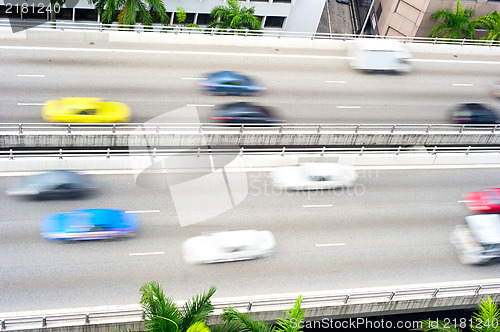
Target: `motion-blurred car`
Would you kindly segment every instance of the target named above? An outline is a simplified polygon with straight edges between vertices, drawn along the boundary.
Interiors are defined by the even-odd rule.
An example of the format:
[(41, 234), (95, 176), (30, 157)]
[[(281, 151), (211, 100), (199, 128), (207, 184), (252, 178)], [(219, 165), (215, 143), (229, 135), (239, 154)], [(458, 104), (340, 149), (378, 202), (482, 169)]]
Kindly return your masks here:
[(352, 167), (331, 163), (312, 163), (295, 166), (283, 167), (276, 170), (272, 173), (272, 179), (275, 186), (287, 190), (313, 190), (332, 189), (353, 186), (358, 178), (356, 171)]
[(493, 84), (491, 88), (491, 93), (493, 97), (500, 98), (500, 82), (497, 82)]
[(345, 4), (349, 4), (349, 0), (336, 0), (337, 2)]
[(212, 121), (226, 123), (251, 123), (274, 124), (281, 123), (284, 121), (275, 117), (272, 111), (268, 108), (248, 102), (239, 102), (221, 105), (215, 113), (211, 118)]
[(120, 237), (134, 237), (138, 230), (138, 219), (134, 213), (128, 213), (122, 210), (106, 209), (86, 209), (67, 213), (61, 213), (48, 215), (42, 220), (41, 235), (44, 239), (49, 240), (69, 241), (78, 240), (89, 240), (108, 239)]
[(484, 104), (478, 103), (465, 103), (461, 104), (451, 111), (451, 121), (455, 123), (462, 124), (494, 124), (498, 122), (498, 117), (495, 111), (494, 112), (491, 108)]
[(352, 68), (365, 72), (388, 72), (405, 73), (411, 71), (412, 68), (410, 62), (412, 56), (410, 52), (405, 48), (403, 44), (395, 40), (387, 39), (381, 39), (375, 38), (371, 39), (367, 38), (358, 38), (351, 42), (348, 49), (348, 53), (351, 58), (350, 63)]
[(455, 247), (457, 251), (459, 260), (462, 264), (484, 264), (494, 259), (500, 258), (500, 215), (496, 214), (479, 214), (465, 217), (465, 224), (457, 225), (454, 231), (450, 237), (450, 241)]
[(184, 260), (190, 264), (194, 264), (213, 263), (235, 261), (247, 260), (270, 256), (274, 250), (275, 244), (275, 239), (271, 231), (243, 230), (239, 231), (231, 231), (206, 234), (188, 239), (183, 244), (182, 248)]
[(256, 95), (261, 93), (266, 89), (258, 84), (251, 78), (232, 71), (220, 71), (209, 74), (204, 81), (200, 82), (198, 85), (201, 90), (210, 94), (221, 95)]
[(7, 190), (7, 195), (35, 199), (49, 199), (72, 198), (80, 198), (96, 191), (97, 187), (89, 181), (87, 177), (84, 175), (70, 171), (60, 170), (55, 170), (44, 173), (28, 176), (22, 179), (19, 183), (9, 190)]
[(473, 212), (484, 213), (500, 213), (500, 188), (491, 188), (480, 191), (472, 192), (465, 195), (462, 200), (464, 203), (467, 209)]
[(42, 116), (45, 121), (50, 122), (85, 123), (116, 123), (129, 122), (131, 114), (127, 104), (116, 102), (105, 102), (98, 98), (64, 98), (60, 100), (48, 100), (42, 110)]

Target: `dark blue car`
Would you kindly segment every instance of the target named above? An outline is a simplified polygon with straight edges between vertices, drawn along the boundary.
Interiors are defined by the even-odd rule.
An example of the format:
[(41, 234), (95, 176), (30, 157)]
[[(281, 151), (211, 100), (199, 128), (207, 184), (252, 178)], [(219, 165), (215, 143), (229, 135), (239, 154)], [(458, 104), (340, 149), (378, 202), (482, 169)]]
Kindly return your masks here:
[(135, 213), (127, 213), (127, 211), (110, 209), (86, 209), (67, 213), (61, 213), (48, 215), (42, 220), (41, 235), (45, 240), (71, 241), (76, 240), (86, 240), (109, 239), (119, 237), (134, 237), (138, 230), (138, 221)]
[(232, 71), (220, 71), (208, 75), (206, 79), (197, 85), (204, 91), (210, 94), (221, 95), (256, 95), (261, 93), (266, 89), (259, 85), (252, 79), (248, 77)]

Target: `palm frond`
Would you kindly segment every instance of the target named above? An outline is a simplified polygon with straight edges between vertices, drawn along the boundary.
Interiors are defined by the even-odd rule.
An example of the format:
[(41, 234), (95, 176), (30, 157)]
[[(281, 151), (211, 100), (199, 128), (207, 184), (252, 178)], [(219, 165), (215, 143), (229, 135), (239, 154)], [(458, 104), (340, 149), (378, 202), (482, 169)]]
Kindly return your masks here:
[(484, 298), (479, 306), (479, 311), (474, 313), (472, 317), (473, 322), (470, 327), (471, 331), (478, 332), (492, 332), (500, 330), (500, 310), (495, 302), (494, 302), (489, 295), (486, 301)]
[(301, 326), (304, 319), (305, 310), (300, 307), (302, 299), (302, 296), (299, 296), (294, 305), (290, 310), (286, 310), (285, 313), (288, 318), (284, 318), (280, 317), (277, 321), (278, 329), (275, 331), (282, 332), (297, 332), (301, 331)]
[(206, 325), (204, 322), (196, 322), (190, 326), (189, 327), (186, 331), (187, 332), (211, 332), (211, 331)]
[(182, 310), (183, 320), (180, 328), (184, 331), (191, 325), (196, 322), (204, 320), (208, 315), (214, 311), (214, 307), (211, 303), (210, 299), (216, 291), (216, 286), (211, 286), (208, 292), (193, 296), (193, 298), (185, 303)]
[(447, 322), (439, 320), (424, 320), (420, 322), (422, 322), (422, 326), (421, 330), (424, 332), (461, 332), (461, 329), (457, 328), (452, 324), (449, 321)]
[(140, 302), (146, 315), (145, 322), (146, 327), (151, 331), (178, 331), (178, 327), (181, 323), (182, 319), (178, 309), (173, 299), (166, 297), (160, 284), (155, 281), (150, 281), (142, 286), (140, 290), (142, 294)]
[(241, 331), (256, 332), (269, 332), (274, 331), (273, 327), (265, 321), (256, 321), (249, 315), (243, 314), (238, 311), (235, 308), (229, 307), (224, 309), (222, 314), (222, 318), (226, 323), (233, 322), (237, 322), (241, 323), (242, 327)]
[(231, 322), (227, 322), (215, 325), (210, 327), (211, 332), (244, 332), (249, 330), (244, 326), (244, 325), (239, 322), (235, 321)]

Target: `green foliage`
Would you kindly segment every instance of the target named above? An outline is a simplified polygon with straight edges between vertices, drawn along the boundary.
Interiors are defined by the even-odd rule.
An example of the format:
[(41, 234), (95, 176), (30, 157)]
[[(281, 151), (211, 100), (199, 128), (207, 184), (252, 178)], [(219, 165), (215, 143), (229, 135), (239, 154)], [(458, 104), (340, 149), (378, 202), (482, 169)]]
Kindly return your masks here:
[(481, 304), (479, 306), (479, 311), (474, 313), (472, 317), (472, 323), (470, 327), (472, 332), (489, 332), (500, 331), (500, 311), (496, 303), (495, 304), (489, 295), (487, 300), (483, 299)]
[(100, 16), (102, 23), (109, 24), (116, 20), (122, 25), (135, 25), (138, 19), (143, 25), (151, 26), (154, 19), (159, 21), (163, 24), (168, 24), (169, 20), (164, 4), (162, 0), (88, 0), (89, 4), (94, 5), (96, 10)]
[(265, 321), (256, 321), (250, 316), (239, 312), (235, 309), (231, 307), (224, 309), (222, 314), (222, 318), (226, 323), (230, 323), (235, 324), (235, 326), (239, 327), (238, 331), (251, 332), (270, 332), (274, 331), (273, 327)]
[(487, 37), (481, 39), (500, 41), (500, 14), (496, 11), (491, 14), (482, 16), (473, 21), (473, 24), (477, 27), (483, 29), (490, 31)]
[(471, 8), (463, 9), (462, 8), (459, 0), (457, 0), (457, 6), (455, 10), (445, 9), (441, 9), (430, 15), (430, 20), (434, 22), (439, 21), (443, 21), (431, 29), (429, 36), (432, 38), (439, 37), (445, 38), (460, 39), (466, 38), (467, 39), (473, 39), (475, 29), (473, 21), (471, 20), (475, 12)]
[(210, 14), (215, 20), (207, 26), (211, 28), (230, 29), (242, 29), (261, 30), (261, 22), (258, 17), (254, 16), (255, 8), (240, 7), (238, 0), (228, 0), (228, 6), (217, 6), (212, 9)]
[(176, 17), (178, 22), (183, 25), (187, 17), (187, 15), (183, 7), (177, 7)]
[(173, 299), (169, 297), (165, 297), (163, 290), (160, 284), (156, 281), (152, 281), (147, 283), (140, 288), (142, 294), (140, 302), (146, 315), (145, 320), (145, 325), (148, 331), (157, 332), (185, 332), (193, 325), (198, 322), (202, 322), (214, 309), (210, 301), (210, 297), (214, 294), (216, 290), (215, 286), (211, 286), (209, 292), (194, 296), (191, 300), (187, 301), (181, 310), (178, 309), (176, 304)]
[(188, 328), (186, 332), (210, 332), (212, 331), (208, 328), (204, 322), (196, 322)]
[(449, 322), (433, 320), (423, 320), (422, 323), (422, 331), (425, 332), (461, 332), (461, 329), (457, 328), (452, 324)]
[(304, 319), (305, 310), (300, 308), (302, 297), (303, 296), (299, 296), (293, 308), (284, 312), (288, 318), (279, 318), (277, 321), (278, 329), (275, 331), (280, 332), (297, 332), (301, 331), (300, 326)]

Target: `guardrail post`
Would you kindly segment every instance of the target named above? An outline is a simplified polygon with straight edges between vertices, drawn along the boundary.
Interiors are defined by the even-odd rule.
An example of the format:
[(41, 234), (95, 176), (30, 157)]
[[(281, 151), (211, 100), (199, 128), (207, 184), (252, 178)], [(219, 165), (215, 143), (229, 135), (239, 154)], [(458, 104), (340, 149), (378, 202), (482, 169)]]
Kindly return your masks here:
[(240, 130), (240, 134), (243, 134), (243, 129), (244, 125), (241, 125)]
[(202, 148), (198, 147), (197, 154), (197, 158), (200, 157), (201, 149)]
[(365, 147), (363, 145), (360, 151), (359, 156), (362, 156), (363, 152)]
[(396, 293), (394, 292), (392, 292), (389, 298), (389, 301), (392, 301)]
[(283, 130), (283, 125), (281, 125), (279, 130), (279, 134), (282, 134)]
[(401, 146), (399, 146), (397, 151), (396, 154), (396, 155), (400, 155), (399, 154), (401, 150)]
[(251, 302), (249, 302), (249, 304), (247, 308), (247, 311), (251, 311), (251, 310), (253, 303)]
[(63, 21), (59, 22), (61, 23), (61, 31), (64, 31), (64, 26)]
[(437, 41), (438, 38), (436, 37), (435, 36), (433, 44), (435, 45)]
[(153, 159), (157, 158), (156, 157), (156, 152), (157, 148), (155, 148), (157, 147), (153, 148)]
[(9, 155), (9, 159), (12, 160), (14, 159), (13, 154), (13, 150), (11, 149), (8, 151), (10, 152)]
[(6, 329), (6, 324), (4, 320), (2, 320), (1, 323), (1, 329), (4, 330)]
[(286, 148), (287, 147), (283, 147), (281, 154), (281, 156), (284, 156)]
[(106, 160), (107, 159), (111, 158), (110, 157), (110, 148), (107, 148)]
[(459, 133), (462, 133), (465, 127), (465, 125), (462, 125), (459, 131)]
[(494, 125), (493, 130), (492, 128), (492, 133), (495, 133), (496, 129), (498, 125)]
[(19, 124), (19, 135), (22, 135), (23, 131), (22, 128), (22, 124)]
[(350, 295), (346, 295), (345, 299), (344, 300), (344, 304), (348, 304), (347, 303), (350, 297)]
[(59, 159), (63, 159), (62, 153), (62, 149), (59, 149)]
[(70, 134), (71, 134), (71, 126), (72, 125), (68, 124), (68, 128), (67, 133)]
[(321, 158), (324, 154), (326, 147), (323, 147), (321, 152), (320, 154)]
[(85, 316), (85, 324), (90, 324), (90, 317), (89, 316), (91, 315), (87, 314)]
[(432, 125), (428, 125), (426, 129), (425, 133), (429, 133), (429, 131)]
[(317, 129), (317, 134), (321, 134), (320, 133), (322, 126), (321, 124), (320, 124)]
[(359, 133), (358, 132), (360, 125), (357, 125), (355, 129), (355, 133)]
[(437, 146), (434, 146), (432, 153), (435, 155), (436, 154)]
[(466, 39), (464, 38), (461, 45), (462, 47), (465, 43)]
[(117, 133), (116, 132), (116, 124), (113, 124), (112, 131), (113, 134)]
[(440, 289), (438, 287), (434, 292), (432, 296), (433, 298), (437, 298), (436, 297)]
[(42, 317), (42, 327), (47, 327), (47, 317), (43, 316), (45, 317)]
[(244, 147), (241, 147), (240, 149), (239, 156), (241, 157), (243, 155)]
[(391, 134), (395, 132), (394, 131), (396, 127), (396, 125), (393, 125), (390, 132)]
[(475, 291), (475, 295), (477, 295), (482, 288), (482, 285), (478, 286), (478, 287)]
[(470, 150), (471, 146), (468, 146), (467, 151), (466, 149), (465, 155), (468, 155)]

